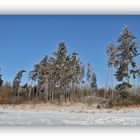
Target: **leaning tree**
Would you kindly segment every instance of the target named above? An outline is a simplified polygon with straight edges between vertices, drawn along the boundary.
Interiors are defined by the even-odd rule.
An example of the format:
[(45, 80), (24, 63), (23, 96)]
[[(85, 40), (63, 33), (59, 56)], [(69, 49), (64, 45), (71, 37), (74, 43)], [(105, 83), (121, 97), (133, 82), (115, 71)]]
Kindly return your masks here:
[(15, 77), (13, 81), (13, 93), (15, 96), (19, 96), (18, 91), (18, 90), (20, 86), (21, 79), (24, 72), (27, 72), (24, 70), (22, 70), (18, 72)]

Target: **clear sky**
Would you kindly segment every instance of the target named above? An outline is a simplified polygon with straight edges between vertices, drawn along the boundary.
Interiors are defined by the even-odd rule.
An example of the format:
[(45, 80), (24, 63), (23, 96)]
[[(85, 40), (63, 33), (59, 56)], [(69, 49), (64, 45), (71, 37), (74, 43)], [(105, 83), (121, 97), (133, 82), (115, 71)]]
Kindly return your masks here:
[[(33, 67), (33, 65), (37, 63), (43, 58), (45, 54), (51, 55), (57, 48), (60, 41), (64, 41), (70, 54), (72, 50), (76, 50), (84, 64), (88, 62), (92, 65), (95, 71), (97, 76), (98, 86), (104, 87), (107, 76), (107, 67), (106, 46), (111, 42), (116, 43), (117, 39), (125, 23), (129, 28), (130, 30), (137, 38), (136, 42), (139, 47), (140, 45), (140, 16), (0, 16), (0, 67), (2, 68), (3, 78), (6, 81), (12, 82), (15, 75), (19, 70), (24, 69), (28, 72), (24, 74), (23, 83), (28, 82), (28, 73)], [(140, 69), (140, 60), (140, 55), (137, 59), (138, 66)], [(140, 53), (140, 46), (139, 50)]]

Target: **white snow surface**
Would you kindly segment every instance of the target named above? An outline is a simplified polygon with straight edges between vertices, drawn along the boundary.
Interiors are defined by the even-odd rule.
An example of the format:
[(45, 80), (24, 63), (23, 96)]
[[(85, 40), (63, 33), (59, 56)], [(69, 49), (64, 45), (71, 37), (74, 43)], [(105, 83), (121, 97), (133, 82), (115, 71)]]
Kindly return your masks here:
[(89, 126), (96, 125), (140, 125), (140, 108), (132, 108), (112, 109), (97, 109), (83, 110), (73, 110), (68, 108), (68, 109), (63, 108), (54, 110), (49, 109), (37, 110), (24, 109), (10, 108), (0, 107), (0, 125), (3, 126), (46, 126), (50, 125), (57, 126), (67, 126), (75, 125), (73, 126), (80, 125), (85, 126), (85, 125)]

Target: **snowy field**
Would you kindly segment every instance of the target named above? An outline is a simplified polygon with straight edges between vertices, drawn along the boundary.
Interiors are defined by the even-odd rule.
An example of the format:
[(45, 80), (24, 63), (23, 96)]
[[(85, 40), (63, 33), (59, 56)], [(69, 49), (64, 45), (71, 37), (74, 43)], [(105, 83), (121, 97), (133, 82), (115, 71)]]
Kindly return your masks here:
[(115, 109), (112, 110), (108, 109), (99, 109), (81, 110), (73, 110), (73, 108), (68, 108), (66, 109), (61, 107), (61, 108), (57, 110), (57, 109), (51, 111), (51, 109), (42, 109), (44, 110), (33, 109), (29, 110), (29, 109), (14, 108), (0, 107), (0, 124), (1, 126), (6, 125), (11, 126), (15, 125), (28, 126), (37, 126), (43, 126), (52, 125), (56, 126), (56, 125), (60, 126), (71, 125), (90, 125), (88, 126), (97, 125), (140, 125), (140, 108), (131, 108)]

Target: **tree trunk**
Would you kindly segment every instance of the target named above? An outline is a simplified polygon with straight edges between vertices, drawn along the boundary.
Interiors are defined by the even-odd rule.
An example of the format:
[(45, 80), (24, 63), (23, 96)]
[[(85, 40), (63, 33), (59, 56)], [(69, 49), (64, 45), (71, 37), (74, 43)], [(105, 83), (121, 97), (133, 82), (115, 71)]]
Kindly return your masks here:
[(113, 90), (114, 86), (113, 79), (113, 68), (111, 64), (111, 74), (112, 80), (111, 78), (112, 82), (112, 100), (113, 98), (113, 93), (114, 95)]
[(109, 76), (109, 68), (108, 70), (107, 78), (105, 84), (105, 85), (104, 98), (106, 98), (107, 91), (107, 87)]
[(46, 76), (45, 85), (45, 92), (46, 100), (45, 98), (46, 102), (48, 102), (48, 86), (49, 88), (48, 83), (48, 78)]
[(129, 71), (127, 67), (127, 75), (128, 73), (127, 80), (128, 85), (129, 83)]

